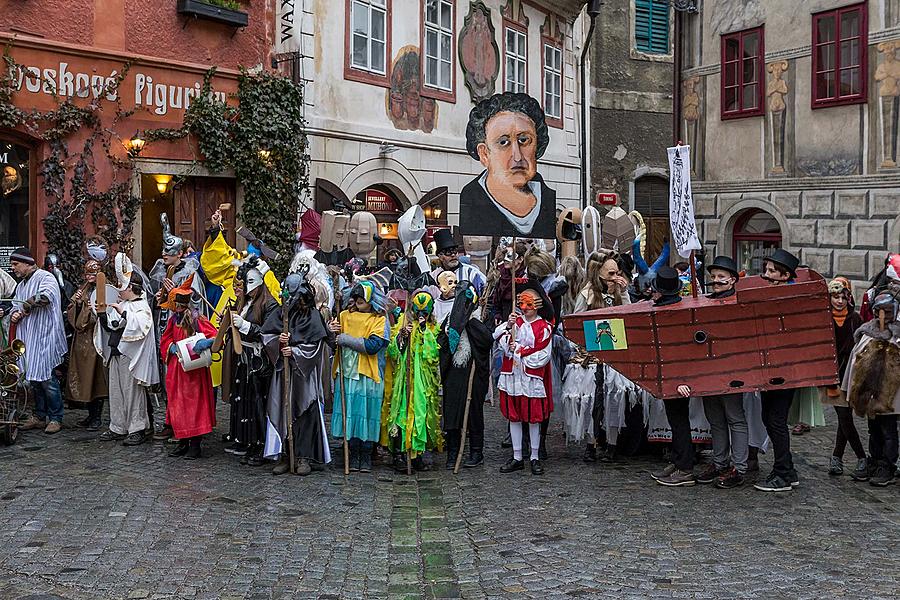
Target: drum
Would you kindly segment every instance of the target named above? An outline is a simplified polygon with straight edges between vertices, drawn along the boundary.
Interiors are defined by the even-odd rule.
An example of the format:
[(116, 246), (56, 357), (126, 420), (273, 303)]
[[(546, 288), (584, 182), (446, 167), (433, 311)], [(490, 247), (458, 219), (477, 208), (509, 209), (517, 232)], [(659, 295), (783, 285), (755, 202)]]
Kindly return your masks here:
[(193, 349), (194, 345), (201, 340), (206, 339), (203, 334), (199, 333), (192, 336), (176, 342), (176, 355), (185, 372), (211, 366), (212, 360), (212, 352), (208, 349), (198, 354)]

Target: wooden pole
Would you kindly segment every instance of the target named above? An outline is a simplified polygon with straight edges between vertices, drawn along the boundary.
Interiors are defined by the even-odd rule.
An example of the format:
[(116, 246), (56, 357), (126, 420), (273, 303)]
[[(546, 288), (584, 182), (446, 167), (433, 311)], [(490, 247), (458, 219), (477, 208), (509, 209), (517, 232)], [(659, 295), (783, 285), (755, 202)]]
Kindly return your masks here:
[[(282, 394), (283, 413), (287, 423), (289, 465), (291, 474), (296, 474), (293, 428), (293, 417), (290, 385), (291, 381), (290, 372), (290, 357), (283, 355), (283, 369)], [(282, 305), (282, 317), (283, 327), (282, 332), (289, 335), (288, 324), (288, 299), (285, 298)]]
[(690, 275), (691, 281), (692, 297), (696, 299), (698, 296), (698, 283), (696, 270), (695, 255), (696, 250), (692, 250), (690, 254)]
[(464, 411), (464, 415), (462, 428), (459, 447), (453, 472), (455, 476), (459, 471), (466, 442), (468, 419), (468, 415), (472, 398), (472, 392), (473, 384), (476, 368), (475, 360), (473, 355), (468, 382), (467, 394)]
[[(342, 425), (343, 431), (343, 439), (342, 443), (344, 459), (344, 473), (346, 477), (350, 474), (349, 463), (349, 447), (347, 433), (347, 417), (345, 387), (343, 376), (342, 347), (338, 345), (336, 349), (335, 360), (339, 361), (337, 370), (339, 381), (339, 388), (341, 399)], [(340, 322), (341, 312), (341, 292), (339, 286), (339, 279), (340, 275), (338, 271), (337, 273), (332, 273), (336, 312), (338, 321)]]

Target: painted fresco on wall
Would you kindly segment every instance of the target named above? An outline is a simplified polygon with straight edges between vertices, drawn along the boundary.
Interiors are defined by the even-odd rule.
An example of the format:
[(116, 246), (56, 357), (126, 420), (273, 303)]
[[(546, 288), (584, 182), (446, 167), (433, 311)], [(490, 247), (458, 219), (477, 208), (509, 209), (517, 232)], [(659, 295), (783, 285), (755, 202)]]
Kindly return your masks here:
[(880, 164), (881, 168), (897, 168), (898, 134), (898, 109), (900, 109), (900, 63), (897, 59), (896, 53), (900, 45), (900, 41), (895, 40), (879, 43), (876, 50), (883, 56), (875, 72), (875, 80), (878, 86), (878, 102), (881, 155), (882, 159)]
[(772, 160), (772, 168), (770, 173), (776, 175), (784, 174), (787, 113), (787, 105), (785, 99), (789, 92), (787, 84), (783, 77), (788, 68), (788, 61), (781, 60), (771, 63), (767, 67), (767, 71), (772, 75), (772, 79), (768, 82), (766, 92), (769, 115), (769, 132), (771, 144)]
[(478, 103), (494, 94), (500, 67), (500, 55), (490, 11), (481, 0), (471, 3), (469, 13), (465, 19), (464, 26), (460, 32), (458, 41), (460, 65), (463, 71), (465, 84), (470, 93), (473, 103)]
[[(701, 111), (700, 81), (700, 76), (693, 76), (684, 80), (683, 85), (683, 93), (682, 108), (684, 123), (684, 128), (687, 145), (695, 150), (695, 157), (699, 156), (697, 151), (699, 147)], [(696, 175), (698, 169), (693, 163), (691, 167), (692, 174)], [(696, 163), (701, 162), (697, 159)]]
[(460, 231), (465, 235), (494, 235), (551, 239), (555, 237), (556, 223), (556, 192), (546, 185), (537, 170), (537, 162), (543, 155), (549, 144), (549, 132), (544, 112), (539, 102), (526, 94), (505, 93), (496, 95), (477, 104), (470, 113), (466, 135), (467, 151), (472, 158), (481, 162), (485, 170), (462, 189), (460, 197)]
[(420, 130), (426, 133), (431, 133), (436, 126), (437, 114), (437, 104), (434, 99), (423, 97), (420, 92), (421, 88), (420, 58), (419, 49), (415, 46), (405, 46), (399, 50), (392, 66), (390, 88), (387, 93), (387, 113), (395, 127), (402, 130)]

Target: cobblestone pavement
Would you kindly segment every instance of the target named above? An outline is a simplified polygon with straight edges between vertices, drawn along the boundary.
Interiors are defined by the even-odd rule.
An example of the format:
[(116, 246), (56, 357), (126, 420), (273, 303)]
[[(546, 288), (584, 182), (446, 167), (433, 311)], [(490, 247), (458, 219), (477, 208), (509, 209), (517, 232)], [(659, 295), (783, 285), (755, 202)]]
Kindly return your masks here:
[(27, 432), (13, 447), (0, 449), (0, 598), (112, 598), (383, 598), (387, 597), (624, 598), (775, 598), (894, 597), (897, 593), (900, 522), (896, 508), (898, 487), (879, 489), (826, 475), (834, 424), (793, 440), (802, 483), (794, 493), (770, 496), (746, 487), (725, 492), (708, 486), (671, 489), (653, 484), (647, 473), (662, 463), (646, 458), (613, 464), (583, 464), (580, 448), (564, 446), (558, 423), (552, 427), (546, 476), (538, 478), (525, 473), (502, 475), (497, 471), (508, 453), (498, 446), (505, 427), (495, 410), (489, 410), (487, 464), (454, 476), (443, 469), (407, 477), (380, 465), (373, 474), (344, 476), (337, 469), (304, 477), (272, 477), (269, 469), (242, 466), (215, 441), (206, 443), (204, 460), (191, 462), (167, 457), (161, 442), (130, 448), (102, 441), (72, 424), (82, 415), (72, 410), (60, 435)]

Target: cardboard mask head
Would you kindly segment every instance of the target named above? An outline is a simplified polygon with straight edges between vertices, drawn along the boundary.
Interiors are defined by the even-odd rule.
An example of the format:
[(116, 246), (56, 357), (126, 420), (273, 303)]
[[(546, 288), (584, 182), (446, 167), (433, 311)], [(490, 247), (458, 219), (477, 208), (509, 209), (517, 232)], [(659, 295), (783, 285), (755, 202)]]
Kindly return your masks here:
[(344, 250), (348, 245), (348, 233), (347, 231), (350, 219), (349, 215), (335, 211), (325, 211), (322, 216), (322, 221), (320, 239), (320, 249), (324, 252), (331, 252), (335, 250)]
[(455, 273), (451, 271), (444, 271), (437, 276), (437, 281), (443, 298), (448, 299), (454, 297), (458, 282), (458, 280)]
[(596, 208), (590, 206), (585, 209), (582, 216), (582, 238), (584, 253), (586, 257), (592, 253), (598, 251), (601, 247), (601, 233), (600, 229), (601, 225), (601, 218)]
[(354, 213), (349, 222), (349, 247), (356, 257), (367, 258), (375, 248), (376, 245), (374, 236), (377, 229), (377, 222), (375, 216), (369, 212), (362, 211)]
[(636, 235), (634, 223), (626, 212), (621, 207), (613, 207), (606, 215), (603, 219), (601, 235), (601, 243), (603, 248), (613, 249), (619, 252), (630, 252)]

